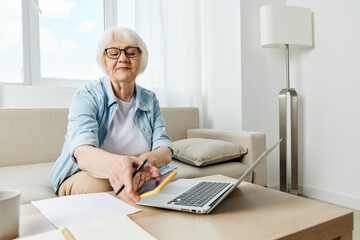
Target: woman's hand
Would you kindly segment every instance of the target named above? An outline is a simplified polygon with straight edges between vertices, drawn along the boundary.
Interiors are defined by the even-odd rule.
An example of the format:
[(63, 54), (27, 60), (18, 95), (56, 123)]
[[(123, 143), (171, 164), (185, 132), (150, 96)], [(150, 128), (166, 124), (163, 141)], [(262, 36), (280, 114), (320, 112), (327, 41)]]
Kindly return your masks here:
[(110, 183), (116, 193), (124, 183), (125, 187), (119, 195), (122, 198), (130, 202), (134, 203), (139, 201), (140, 199), (136, 191), (141, 185), (151, 178), (154, 178), (160, 175), (159, 170), (151, 165), (150, 163), (146, 163), (142, 169), (136, 174), (134, 178), (132, 178), (132, 175), (135, 170), (141, 163), (138, 159), (134, 157), (124, 156), (119, 156), (116, 162), (113, 166), (111, 170), (111, 174), (109, 178)]
[[(159, 170), (151, 164), (150, 165), (149, 160), (143, 167), (135, 176), (133, 179), (133, 187), (136, 192), (144, 183), (148, 181), (152, 178), (155, 178), (159, 176), (160, 174)], [(138, 165), (142, 164), (146, 159), (144, 159), (133, 157), (133, 160), (137, 162)]]
[(136, 191), (146, 182), (150, 180), (152, 178), (150, 174), (146, 172), (142, 172), (140, 171), (133, 179), (133, 189)]
[(107, 152), (101, 149), (86, 145), (78, 147), (74, 152), (74, 155), (77, 160), (80, 169), (87, 172), (91, 175), (98, 178), (105, 178), (109, 179), (111, 185), (116, 193), (124, 184), (126, 186), (119, 195), (123, 199), (133, 203), (139, 201), (139, 197), (136, 191), (138, 186), (141, 186), (146, 179), (150, 178), (154, 178), (160, 175), (159, 171), (149, 160), (133, 179), (132, 175), (135, 170), (145, 159), (141, 159), (136, 157), (123, 156)]

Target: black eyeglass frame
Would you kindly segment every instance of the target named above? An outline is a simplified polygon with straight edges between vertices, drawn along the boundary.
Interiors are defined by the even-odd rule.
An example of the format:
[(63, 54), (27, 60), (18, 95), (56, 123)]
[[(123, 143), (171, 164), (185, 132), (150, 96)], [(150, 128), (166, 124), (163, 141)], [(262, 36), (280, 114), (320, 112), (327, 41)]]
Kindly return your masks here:
[[(130, 58), (134, 58), (138, 57), (139, 53), (141, 53), (141, 49), (138, 47), (127, 47), (123, 49), (116, 48), (114, 47), (110, 47), (112, 48), (107, 48), (103, 51), (105, 51), (105, 55), (109, 58), (112, 59), (116, 59), (120, 57), (123, 50), (124, 52), (126, 56), (126, 57)], [(120, 51), (118, 56), (116, 57), (110, 57), (108, 54), (108, 50), (110, 49), (115, 49)], [(138, 51), (136, 56), (129, 56), (127, 52), (128, 48), (129, 49), (131, 48), (136, 48)]]

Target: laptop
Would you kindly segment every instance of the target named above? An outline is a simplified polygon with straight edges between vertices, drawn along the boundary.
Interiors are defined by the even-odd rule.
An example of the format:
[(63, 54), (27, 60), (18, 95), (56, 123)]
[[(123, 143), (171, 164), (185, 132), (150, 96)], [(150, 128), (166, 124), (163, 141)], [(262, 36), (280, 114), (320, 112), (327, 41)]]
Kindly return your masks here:
[(236, 182), (218, 181), (191, 179), (179, 179), (168, 184), (160, 193), (142, 199), (136, 204), (168, 209), (189, 212), (203, 214), (209, 213), (233, 191), (238, 187), (238, 186), (266, 157), (280, 142), (281, 138), (277, 143), (267, 150), (262, 153), (262, 154)]

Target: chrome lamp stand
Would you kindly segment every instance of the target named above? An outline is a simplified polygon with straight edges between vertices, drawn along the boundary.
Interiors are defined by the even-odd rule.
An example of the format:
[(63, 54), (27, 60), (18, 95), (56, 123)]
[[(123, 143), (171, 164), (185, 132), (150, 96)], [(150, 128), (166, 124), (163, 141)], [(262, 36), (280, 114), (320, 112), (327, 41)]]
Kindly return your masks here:
[[(285, 43), (286, 70), (286, 88), (282, 89), (279, 94), (279, 136), (283, 139), (280, 144), (280, 190), (285, 192), (289, 192), (293, 194), (298, 194), (298, 95), (294, 88), (290, 88), (289, 67), (289, 45)], [(287, 161), (287, 148), (288, 144), (287, 131), (288, 129), (287, 122), (288, 124), (287, 117), (289, 115), (287, 107), (288, 97), (290, 97), (290, 117), (291, 153), (291, 157), (290, 161)], [(291, 165), (291, 178), (288, 179), (287, 168), (288, 163), (292, 164)]]

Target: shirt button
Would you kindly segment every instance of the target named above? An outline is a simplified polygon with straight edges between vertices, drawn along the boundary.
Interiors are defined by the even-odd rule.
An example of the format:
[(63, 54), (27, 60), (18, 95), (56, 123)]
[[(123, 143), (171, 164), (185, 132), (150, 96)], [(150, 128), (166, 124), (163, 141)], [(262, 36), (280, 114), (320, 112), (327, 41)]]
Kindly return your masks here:
[(105, 129), (108, 130), (108, 126), (105, 126)]

